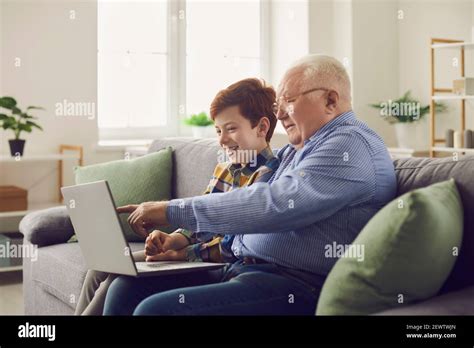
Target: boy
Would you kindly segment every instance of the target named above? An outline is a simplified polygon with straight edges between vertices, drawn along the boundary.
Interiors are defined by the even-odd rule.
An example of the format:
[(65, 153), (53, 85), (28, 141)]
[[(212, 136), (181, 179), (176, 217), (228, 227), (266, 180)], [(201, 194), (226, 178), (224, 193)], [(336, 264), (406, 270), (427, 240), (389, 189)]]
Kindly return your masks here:
[[(266, 86), (264, 82), (258, 79), (250, 78), (235, 83), (218, 93), (211, 104), (211, 117), (214, 121), (220, 145), (226, 153), (230, 161), (217, 164), (205, 194), (224, 192), (237, 188), (250, 185), (256, 181), (266, 181), (278, 167), (280, 161), (274, 156), (269, 144), (277, 121), (272, 109), (276, 96), (273, 88)], [(236, 260), (231, 248), (233, 236), (218, 236), (211, 239), (212, 235), (196, 237), (191, 231), (180, 229), (170, 234), (156, 230), (147, 237), (145, 252), (141, 251), (133, 254), (136, 261), (142, 261), (146, 256), (146, 261), (179, 260), (221, 262), (232, 262)], [(76, 309), (76, 314), (89, 315), (101, 315), (107, 290), (116, 275), (89, 270), (86, 277)]]

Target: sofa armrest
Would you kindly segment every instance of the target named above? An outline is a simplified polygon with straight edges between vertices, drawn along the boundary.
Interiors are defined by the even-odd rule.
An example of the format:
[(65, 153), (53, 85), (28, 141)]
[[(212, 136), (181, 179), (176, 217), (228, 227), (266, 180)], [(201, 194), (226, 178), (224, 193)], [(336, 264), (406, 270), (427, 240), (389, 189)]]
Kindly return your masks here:
[(28, 213), (22, 220), (19, 225), (19, 231), (23, 234), (25, 239), (31, 243), (36, 244), (40, 247), (55, 244), (66, 243), (74, 233), (73, 227), (66, 208), (65, 206), (60, 206)]
[(471, 286), (458, 291), (448, 293), (414, 304), (392, 309), (377, 313), (374, 315), (437, 315), (435, 316), (444, 315), (474, 315), (474, 286)]

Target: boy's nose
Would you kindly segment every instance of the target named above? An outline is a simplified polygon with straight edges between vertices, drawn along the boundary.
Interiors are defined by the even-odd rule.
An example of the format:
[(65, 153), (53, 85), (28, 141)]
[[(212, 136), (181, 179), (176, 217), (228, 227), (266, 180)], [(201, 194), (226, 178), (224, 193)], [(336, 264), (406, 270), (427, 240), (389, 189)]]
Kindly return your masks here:
[(220, 145), (226, 145), (228, 142), (228, 137), (226, 135), (222, 134), (221, 133), (219, 140)]

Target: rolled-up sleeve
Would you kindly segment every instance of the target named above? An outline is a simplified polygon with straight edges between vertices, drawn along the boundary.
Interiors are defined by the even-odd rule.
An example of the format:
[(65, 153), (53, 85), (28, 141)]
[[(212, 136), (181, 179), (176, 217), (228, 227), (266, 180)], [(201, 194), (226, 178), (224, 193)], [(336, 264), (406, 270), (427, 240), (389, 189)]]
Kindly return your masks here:
[(170, 201), (167, 211), (168, 220), (173, 225), (189, 229), (198, 233), (245, 234), (260, 233), (278, 233), (297, 229), (327, 218), (345, 206), (363, 203), (373, 198), (375, 191), (375, 170), (365, 139), (355, 132), (338, 131), (332, 134), (319, 146), (309, 150), (304, 148), (294, 169), (284, 168), (279, 178), (270, 183), (259, 182), (247, 187), (216, 195), (209, 195)]

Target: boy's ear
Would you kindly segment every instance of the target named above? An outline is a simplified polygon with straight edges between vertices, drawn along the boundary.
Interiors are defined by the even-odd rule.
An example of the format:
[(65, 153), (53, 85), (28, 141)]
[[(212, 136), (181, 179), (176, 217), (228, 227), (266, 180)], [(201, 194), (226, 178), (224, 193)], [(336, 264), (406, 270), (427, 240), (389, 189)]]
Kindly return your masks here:
[(262, 117), (260, 120), (258, 126), (257, 124), (258, 130), (257, 128), (257, 133), (259, 136), (266, 137), (267, 134), (270, 126), (270, 122), (268, 118), (269, 117)]

